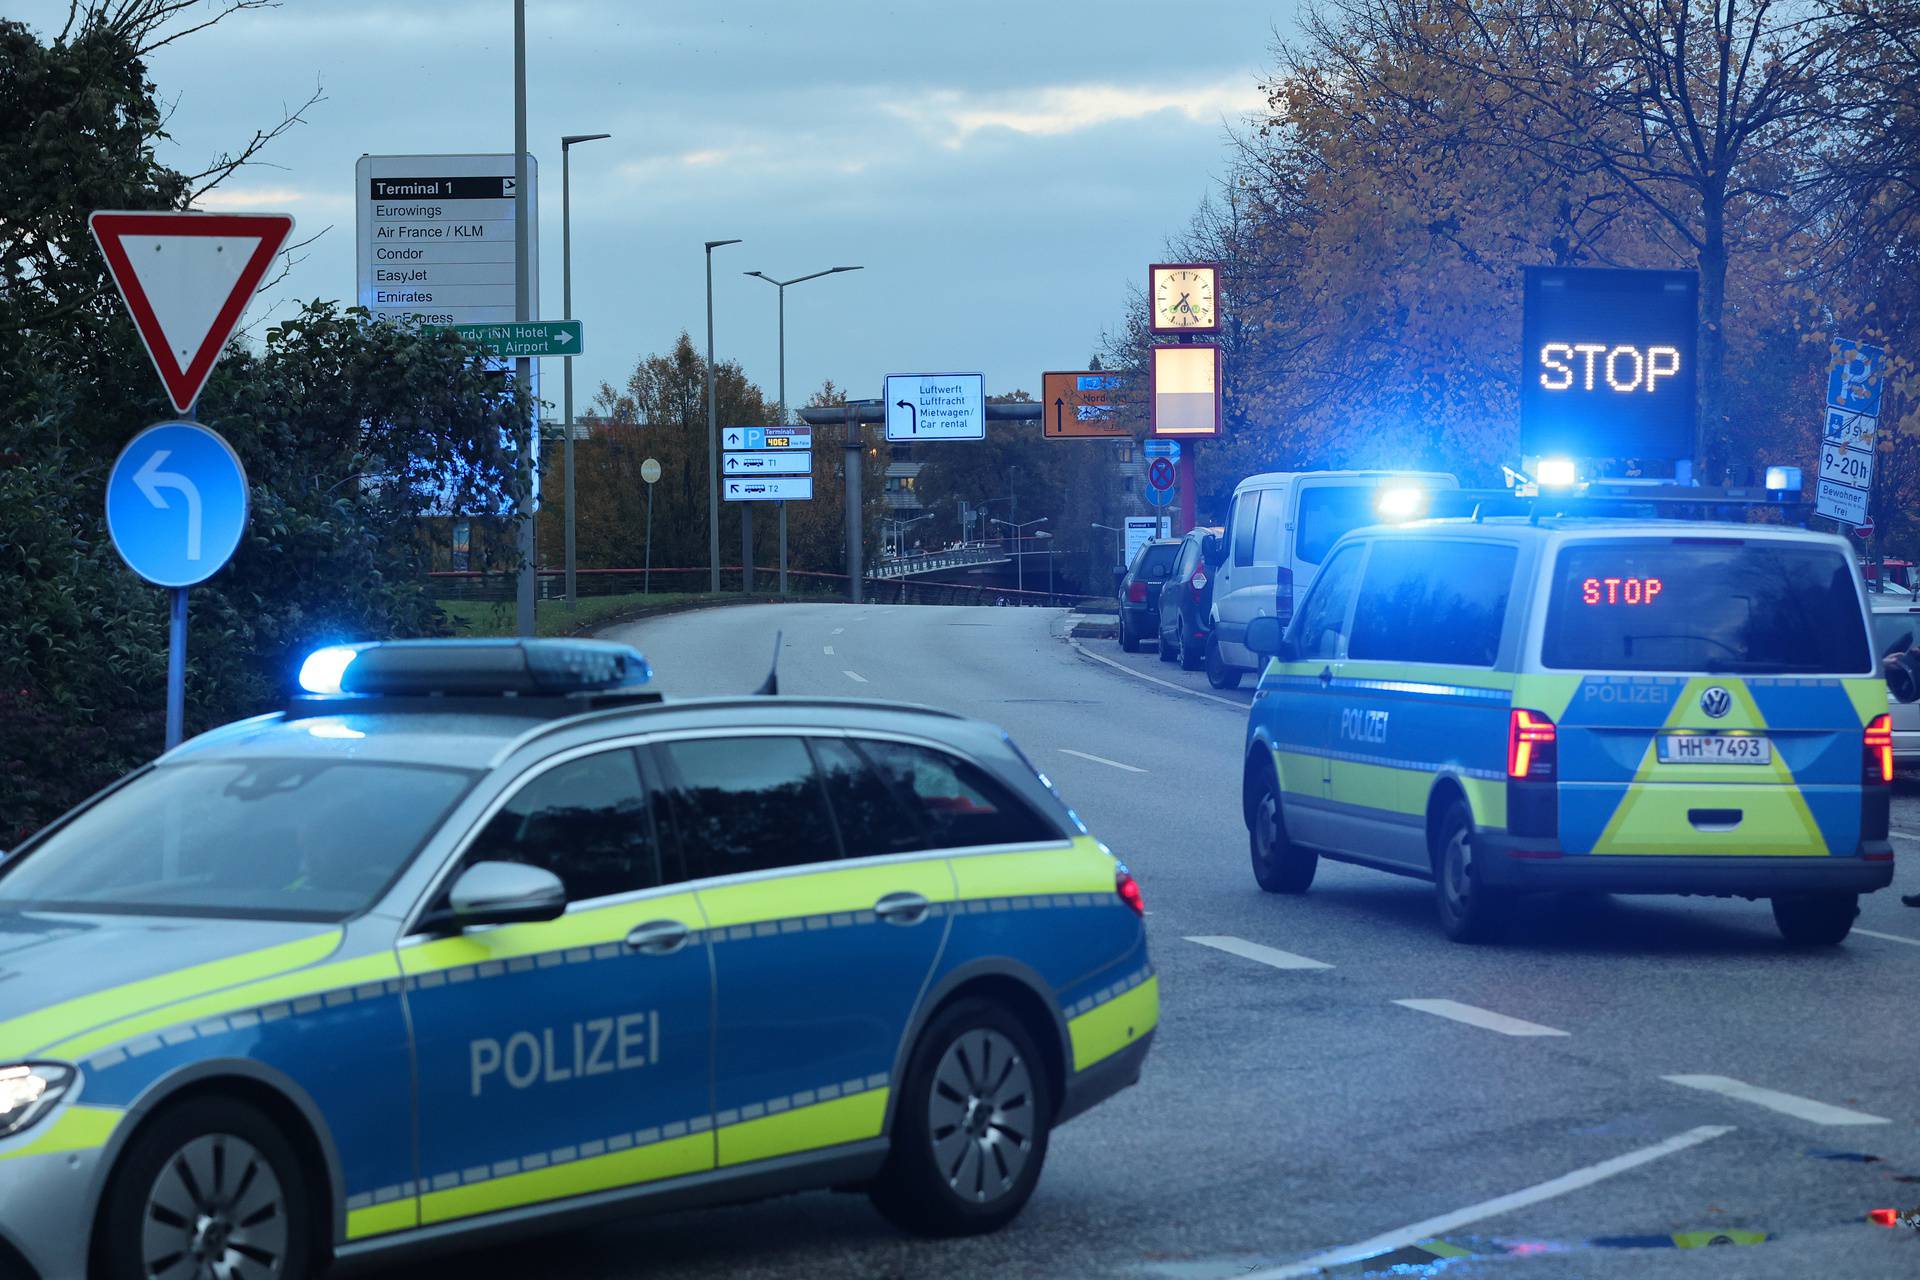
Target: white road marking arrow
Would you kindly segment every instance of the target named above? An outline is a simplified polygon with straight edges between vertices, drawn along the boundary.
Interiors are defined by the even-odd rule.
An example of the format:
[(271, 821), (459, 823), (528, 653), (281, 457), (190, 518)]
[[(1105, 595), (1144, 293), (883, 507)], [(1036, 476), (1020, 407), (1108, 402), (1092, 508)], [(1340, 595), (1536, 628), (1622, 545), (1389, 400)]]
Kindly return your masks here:
[(160, 491), (173, 488), (184, 496), (187, 506), (186, 560), (197, 561), (201, 558), (202, 540), (202, 500), (197, 488), (187, 477), (178, 473), (159, 471), (159, 467), (170, 455), (170, 449), (154, 451), (133, 477), (134, 483), (155, 509), (169, 510), (169, 504)]

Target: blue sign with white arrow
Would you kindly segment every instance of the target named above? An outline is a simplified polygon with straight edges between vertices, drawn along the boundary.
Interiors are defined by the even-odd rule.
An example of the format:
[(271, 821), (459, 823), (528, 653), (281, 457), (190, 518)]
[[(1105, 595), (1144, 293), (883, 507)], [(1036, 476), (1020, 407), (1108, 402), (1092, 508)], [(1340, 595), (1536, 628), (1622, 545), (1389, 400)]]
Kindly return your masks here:
[(157, 586), (182, 589), (204, 581), (222, 568), (238, 547), (248, 519), (249, 494), (247, 477), (239, 457), (221, 435), (195, 422), (166, 422), (149, 427), (134, 438), (121, 453), (107, 481), (106, 520), (116, 550), (135, 573)]

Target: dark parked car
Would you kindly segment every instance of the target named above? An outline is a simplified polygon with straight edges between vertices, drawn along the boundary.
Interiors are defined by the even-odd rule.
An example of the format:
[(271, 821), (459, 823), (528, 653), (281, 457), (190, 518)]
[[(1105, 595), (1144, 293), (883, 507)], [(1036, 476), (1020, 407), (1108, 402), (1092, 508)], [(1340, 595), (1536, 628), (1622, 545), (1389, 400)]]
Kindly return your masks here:
[(1196, 527), (1182, 538), (1171, 576), (1159, 591), (1158, 632), (1159, 658), (1170, 663), (1178, 659), (1185, 670), (1198, 670), (1203, 666), (1211, 627), (1211, 576), (1205, 557), (1206, 543), (1222, 534), (1219, 528)]
[(1127, 652), (1139, 652), (1143, 639), (1157, 633), (1159, 604), (1162, 585), (1172, 572), (1182, 542), (1176, 539), (1156, 539), (1144, 543), (1136, 553), (1118, 588), (1119, 617), (1118, 636), (1120, 646)]

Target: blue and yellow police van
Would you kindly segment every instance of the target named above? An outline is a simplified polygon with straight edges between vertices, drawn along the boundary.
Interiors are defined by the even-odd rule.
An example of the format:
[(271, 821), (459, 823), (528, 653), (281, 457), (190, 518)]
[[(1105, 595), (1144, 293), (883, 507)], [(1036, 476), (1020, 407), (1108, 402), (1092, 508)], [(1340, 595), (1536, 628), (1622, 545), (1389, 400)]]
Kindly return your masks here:
[(1780, 931), (1793, 944), (1836, 944), (1849, 933), (1860, 896), (1892, 881), (1889, 811), (1893, 766), (1888, 694), (1854, 557), (1842, 539), (1780, 524), (1581, 513), (1571, 502), (1562, 513), (1425, 520), (1353, 531), (1331, 552), (1286, 625), (1264, 619), (1249, 641), (1269, 658), (1252, 703), (1244, 752), (1243, 805), (1256, 881), (1270, 892), (1306, 892), (1322, 857), (1433, 881), (1441, 926), (1457, 941), (1497, 937), (1534, 889), (1768, 898)]
[(931, 1235), (989, 1231), (1014, 1217), (1035, 1188), (1053, 1128), (1137, 1080), (1159, 1013), (1138, 885), (997, 728), (924, 707), (776, 695), (667, 701), (645, 690), (646, 660), (626, 646), (570, 641), (388, 643), (316, 653), (301, 677), (319, 695), (195, 738), (57, 821), (0, 866), (0, 1272), (48, 1279), (203, 1276), (298, 1280), (339, 1259), (394, 1257), (612, 1214), (858, 1185), (898, 1225)]

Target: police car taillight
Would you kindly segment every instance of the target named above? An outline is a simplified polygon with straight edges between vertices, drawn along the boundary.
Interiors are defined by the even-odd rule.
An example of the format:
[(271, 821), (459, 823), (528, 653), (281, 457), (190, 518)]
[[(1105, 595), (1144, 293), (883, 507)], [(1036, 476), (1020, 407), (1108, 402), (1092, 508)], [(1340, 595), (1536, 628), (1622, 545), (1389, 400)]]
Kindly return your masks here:
[(1890, 715), (1883, 713), (1873, 718), (1863, 732), (1863, 779), (1867, 784), (1891, 785), (1894, 774), (1893, 741)]
[(1557, 759), (1557, 730), (1551, 719), (1535, 711), (1516, 708), (1511, 710), (1508, 751), (1508, 777), (1514, 779), (1551, 780), (1555, 774)]
[(1121, 866), (1116, 871), (1116, 892), (1123, 902), (1133, 910), (1137, 915), (1144, 916), (1144, 899), (1137, 881), (1125, 867)]

